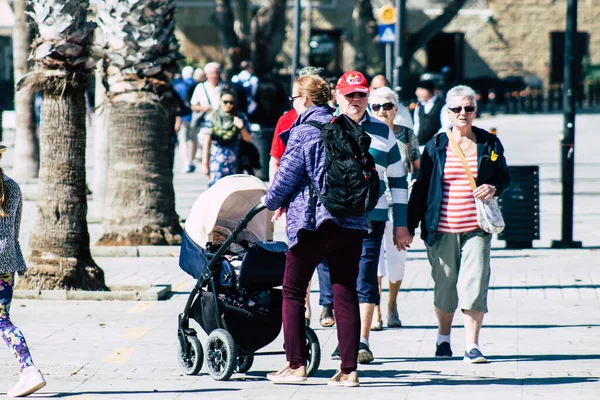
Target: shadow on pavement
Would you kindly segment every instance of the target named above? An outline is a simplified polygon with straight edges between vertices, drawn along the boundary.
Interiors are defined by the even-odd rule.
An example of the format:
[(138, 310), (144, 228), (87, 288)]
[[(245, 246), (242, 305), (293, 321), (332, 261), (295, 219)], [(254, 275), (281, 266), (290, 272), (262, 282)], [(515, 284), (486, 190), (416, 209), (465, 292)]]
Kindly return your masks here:
[[(490, 286), (488, 290), (532, 290), (555, 289), (600, 289), (600, 285), (592, 284), (584, 284), (580, 285), (574, 284), (576, 285), (543, 285), (521, 286)], [(432, 292), (434, 288), (401, 288), (400, 291), (403, 292)], [(384, 289), (383, 292), (387, 292), (387, 289)]]
[[(600, 324), (567, 324), (563, 325), (557, 324), (543, 324), (521, 325), (517, 325), (513, 324), (509, 325), (499, 325), (501, 324), (492, 325), (484, 324), (482, 329), (551, 329), (556, 328), (560, 329), (565, 328), (585, 328), (600, 327)], [(396, 330), (411, 329), (438, 329), (438, 325), (404, 325), (399, 328), (386, 328), (383, 330), (391, 330), (398, 329)], [(453, 328), (464, 328), (464, 325), (452, 325)]]
[[(524, 362), (563, 361), (573, 361), (596, 360), (600, 360), (600, 354), (541, 354), (537, 355), (504, 355), (486, 356), (491, 363), (510, 362)], [(442, 359), (434, 357), (376, 357), (374, 362), (369, 365), (382, 365), (388, 362), (430, 362), (447, 363), (453, 361), (462, 361), (462, 357), (453, 356), (455, 357), (447, 359)], [(436, 371), (412, 371), (412, 373), (436, 373)], [(361, 371), (362, 376), (363, 371)]]
[(172, 390), (142, 390), (120, 391), (116, 390), (104, 391), (84, 391), (65, 393), (57, 393), (48, 395), (44, 392), (45, 398), (66, 398), (75, 396), (98, 395), (135, 395), (146, 394), (150, 395), (153, 394), (173, 394), (196, 393), (224, 392), (235, 391), (239, 391), (240, 389), (225, 388), (221, 389), (215, 388), (209, 389), (194, 389)]
[[(466, 375), (448, 374), (433, 370), (359, 370), (359, 378), (379, 378), (373, 382), (361, 381), (361, 386), (442, 386), (495, 385), (517, 386), (528, 385), (555, 385), (598, 382), (600, 379), (593, 377), (577, 377), (573, 376), (551, 377), (503, 378), (499, 377), (475, 377)], [(519, 356), (513, 358), (531, 358), (531, 361), (543, 361), (545, 357), (566, 357), (556, 359), (577, 359), (575, 355), (555, 355), (553, 356)], [(331, 378), (337, 371), (333, 369), (320, 370), (315, 373), (314, 378)], [(439, 361), (439, 359), (432, 358), (428, 359), (406, 359), (394, 359), (394, 360), (417, 361)], [(600, 358), (600, 355), (594, 355), (595, 358)], [(494, 357), (494, 362), (498, 361)]]

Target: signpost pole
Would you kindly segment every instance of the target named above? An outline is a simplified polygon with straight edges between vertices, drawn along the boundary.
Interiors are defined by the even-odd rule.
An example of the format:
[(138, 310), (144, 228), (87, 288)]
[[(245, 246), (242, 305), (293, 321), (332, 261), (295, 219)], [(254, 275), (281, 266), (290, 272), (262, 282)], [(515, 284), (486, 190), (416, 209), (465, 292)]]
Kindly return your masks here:
[(394, 45), (394, 63), (393, 84), (393, 88), (396, 92), (402, 101), (401, 92), (405, 77), (402, 76), (402, 72), (404, 61), (405, 44), (403, 40), (403, 32), (406, 26), (405, 25), (406, 20), (405, 16), (406, 12), (406, 0), (396, 0), (395, 4), (397, 15), (395, 23), (396, 32), (396, 39)]
[(567, 0), (567, 8), (565, 42), (563, 105), (564, 118), (563, 135), (561, 139), (562, 171), (562, 219), (561, 240), (552, 242), (552, 248), (582, 248), (582, 242), (573, 240), (574, 186), (574, 167), (575, 121), (577, 90), (578, 82), (574, 82), (577, 75), (575, 59), (577, 39), (577, 0)]
[(387, 81), (390, 82), (392, 81), (392, 52), (393, 48), (391, 43), (386, 43), (385, 46), (385, 72)]

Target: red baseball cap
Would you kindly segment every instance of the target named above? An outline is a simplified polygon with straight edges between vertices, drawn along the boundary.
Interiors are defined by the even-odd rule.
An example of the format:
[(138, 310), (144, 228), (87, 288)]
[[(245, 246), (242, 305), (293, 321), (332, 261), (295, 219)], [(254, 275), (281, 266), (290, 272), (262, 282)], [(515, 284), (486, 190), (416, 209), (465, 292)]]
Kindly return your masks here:
[(366, 79), (363, 74), (357, 71), (348, 71), (343, 74), (339, 79), (336, 85), (336, 91), (342, 95), (346, 95), (354, 92), (369, 93), (370, 88), (368, 83)]

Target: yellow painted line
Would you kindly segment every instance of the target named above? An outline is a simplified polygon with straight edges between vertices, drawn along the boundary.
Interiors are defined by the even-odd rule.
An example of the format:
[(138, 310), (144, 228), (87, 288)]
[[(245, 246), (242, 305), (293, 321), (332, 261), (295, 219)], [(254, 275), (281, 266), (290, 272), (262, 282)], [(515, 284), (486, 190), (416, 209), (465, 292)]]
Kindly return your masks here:
[(194, 284), (194, 282), (193, 282), (187, 281), (189, 282), (184, 282), (178, 283), (172, 286), (172, 290), (175, 292), (180, 292), (190, 290), (193, 288)]
[(128, 361), (133, 354), (136, 348), (118, 348), (116, 350), (103, 360), (103, 362), (110, 363), (124, 363)]
[(155, 304), (155, 302), (140, 302), (128, 310), (128, 313), (143, 313)]
[(138, 339), (146, 335), (150, 330), (150, 328), (144, 327), (140, 327), (136, 328), (129, 328), (125, 334), (125, 338), (128, 339)]

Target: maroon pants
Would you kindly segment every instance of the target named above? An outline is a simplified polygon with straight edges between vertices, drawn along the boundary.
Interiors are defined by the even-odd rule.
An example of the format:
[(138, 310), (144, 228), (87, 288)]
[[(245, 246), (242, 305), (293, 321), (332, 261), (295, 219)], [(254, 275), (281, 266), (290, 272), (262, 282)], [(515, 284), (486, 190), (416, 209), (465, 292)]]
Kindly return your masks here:
[(315, 231), (302, 231), (298, 243), (287, 252), (286, 266), (283, 285), (283, 326), (286, 355), (289, 362), (305, 364), (307, 359), (305, 332), (305, 299), (307, 287), (317, 266), (323, 259), (327, 258), (329, 266), (335, 308), (334, 309), (341, 360), (341, 369), (356, 370), (360, 331), (360, 315), (356, 284), (361, 253), (363, 232), (358, 230), (343, 228), (331, 221), (326, 221)]

